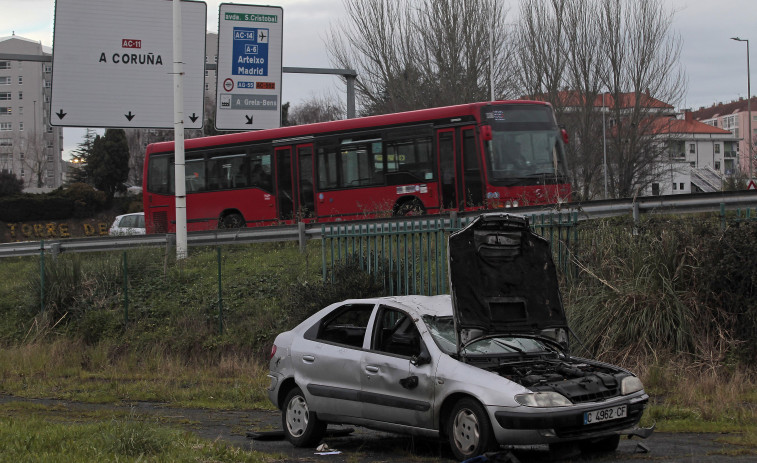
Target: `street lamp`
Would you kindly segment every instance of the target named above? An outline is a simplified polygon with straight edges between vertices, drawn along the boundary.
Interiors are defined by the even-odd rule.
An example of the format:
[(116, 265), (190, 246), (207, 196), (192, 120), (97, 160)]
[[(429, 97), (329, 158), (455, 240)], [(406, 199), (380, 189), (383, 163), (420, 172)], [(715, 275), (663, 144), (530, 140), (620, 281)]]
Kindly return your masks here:
[(605, 117), (606, 110), (605, 97), (606, 93), (603, 91), (602, 100), (602, 120), (603, 142), (603, 156), (604, 178), (604, 199), (608, 199), (608, 184), (607, 163), (606, 140), (606, 130)]
[(746, 42), (747, 50), (747, 72), (748, 92), (747, 99), (748, 121), (748, 132), (747, 145), (748, 153), (749, 175), (750, 181), (753, 179), (753, 140), (752, 125), (751, 102), (750, 74), (749, 53), (749, 39), (742, 39), (738, 37), (733, 37), (730, 39), (741, 42)]

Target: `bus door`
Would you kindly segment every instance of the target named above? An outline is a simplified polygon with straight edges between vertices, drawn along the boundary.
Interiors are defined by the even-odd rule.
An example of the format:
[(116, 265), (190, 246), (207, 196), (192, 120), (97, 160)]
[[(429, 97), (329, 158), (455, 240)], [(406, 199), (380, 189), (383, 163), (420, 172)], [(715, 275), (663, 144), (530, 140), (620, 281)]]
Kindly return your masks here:
[(297, 188), (295, 207), (296, 217), (304, 222), (308, 222), (315, 217), (314, 175), (313, 166), (313, 145), (312, 144), (300, 145), (296, 147), (297, 156), (296, 167), (294, 171), (295, 184)]
[(292, 151), (291, 147), (275, 148), (276, 178), (276, 187), (277, 209), (279, 219), (283, 221), (292, 220), (294, 215), (294, 202), (292, 168)]
[(440, 185), (440, 206), (442, 210), (460, 210), (483, 205), (483, 184), (481, 174), (480, 156), (477, 147), (475, 133), (475, 126), (464, 126), (460, 127), (441, 129), (437, 131), (437, 149)]

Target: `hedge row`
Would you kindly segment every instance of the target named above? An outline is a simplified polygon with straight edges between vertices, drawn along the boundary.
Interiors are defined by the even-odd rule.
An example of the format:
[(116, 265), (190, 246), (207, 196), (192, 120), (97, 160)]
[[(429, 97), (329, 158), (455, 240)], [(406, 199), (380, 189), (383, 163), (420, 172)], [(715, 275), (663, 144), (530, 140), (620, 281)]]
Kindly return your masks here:
[(105, 193), (96, 190), (90, 186), (82, 183), (76, 183), (46, 194), (26, 194), (0, 198), (0, 221), (13, 223), (42, 220), (56, 220), (74, 218), (85, 218), (92, 217), (106, 208), (107, 200)]

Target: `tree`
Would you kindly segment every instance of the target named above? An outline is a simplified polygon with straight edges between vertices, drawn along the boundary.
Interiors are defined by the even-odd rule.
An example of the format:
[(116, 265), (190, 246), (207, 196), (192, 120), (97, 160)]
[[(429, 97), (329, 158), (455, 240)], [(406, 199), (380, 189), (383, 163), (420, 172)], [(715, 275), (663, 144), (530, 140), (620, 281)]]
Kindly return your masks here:
[(129, 170), (129, 149), (124, 129), (107, 129), (102, 137), (98, 135), (94, 140), (92, 151), (87, 160), (86, 171), (91, 183), (98, 189), (105, 192), (110, 200), (118, 190), (123, 187), (123, 182), (127, 181)]
[(324, 96), (319, 97), (314, 96), (299, 105), (292, 108), (288, 115), (289, 121), (291, 125), (298, 125), (337, 120), (343, 119), (345, 114), (345, 110), (342, 104), (341, 104), (333, 98)]
[(603, 171), (602, 106), (607, 105), (607, 161), (610, 195), (625, 197), (636, 193), (657, 179), (656, 166), (665, 147), (656, 138), (656, 117), (670, 113), (683, 94), (685, 80), (679, 64), (681, 41), (671, 30), (673, 13), (663, 7), (660, 0), (521, 0), (521, 21), (517, 30), (519, 82), (528, 95), (549, 101), (555, 108), (559, 122), (566, 125), (573, 136), (569, 151), (574, 184), (585, 198), (595, 197), (603, 189)]
[[(506, 11), (500, 2), (493, 0), (422, 0), (416, 3), (405, 0), (345, 0), (347, 21), (333, 25), (327, 39), (327, 48), (335, 67), (356, 69), (358, 75), (356, 82), (356, 94), (364, 114), (377, 114), (445, 105), (488, 100), (493, 92), (497, 97), (512, 94), (512, 81), (507, 60), (510, 48), (506, 39)], [(490, 50), (493, 51), (494, 93), (492, 89), (490, 75)]]
[(78, 144), (76, 149), (72, 153), (72, 170), (69, 176), (69, 183), (87, 183), (87, 177), (85, 167), (88, 159), (92, 151), (96, 134), (94, 129), (86, 128), (82, 141)]
[(22, 177), (26, 187), (43, 188), (45, 184), (48, 163), (45, 151), (45, 143), (43, 135), (36, 132), (37, 131), (23, 132), (18, 131), (15, 135), (16, 142), (13, 144), (19, 146), (21, 164), (29, 174)]
[(23, 180), (17, 178), (15, 174), (7, 170), (0, 170), (0, 197), (14, 195), (19, 194), (22, 192), (24, 184)]

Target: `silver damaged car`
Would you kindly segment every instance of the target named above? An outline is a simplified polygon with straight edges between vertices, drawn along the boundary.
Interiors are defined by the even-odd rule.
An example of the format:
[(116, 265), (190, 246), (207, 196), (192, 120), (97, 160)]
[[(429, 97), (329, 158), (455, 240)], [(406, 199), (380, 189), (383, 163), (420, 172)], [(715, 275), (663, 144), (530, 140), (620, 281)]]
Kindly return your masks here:
[(637, 427), (649, 398), (636, 375), (619, 367), (570, 355), (568, 326), (560, 296), (557, 277), (548, 242), (531, 231), (525, 217), (490, 212), (449, 237), (449, 272), (451, 295), (409, 296), (348, 300), (325, 307), (293, 329), (277, 336), (271, 351), (269, 398), (281, 411), (285, 437), (296, 446), (314, 446), (321, 440), (328, 424), (352, 424), (380, 430), (447, 439), (455, 457), (463, 461), (505, 445), (549, 444), (553, 448), (566, 445), (587, 450), (613, 451), (623, 434), (646, 437), (653, 431)]

